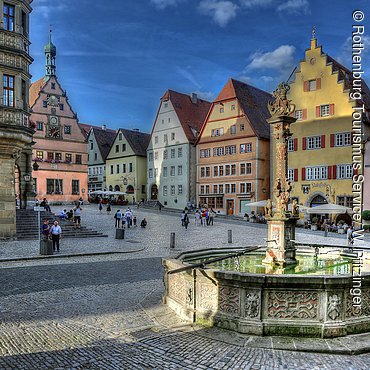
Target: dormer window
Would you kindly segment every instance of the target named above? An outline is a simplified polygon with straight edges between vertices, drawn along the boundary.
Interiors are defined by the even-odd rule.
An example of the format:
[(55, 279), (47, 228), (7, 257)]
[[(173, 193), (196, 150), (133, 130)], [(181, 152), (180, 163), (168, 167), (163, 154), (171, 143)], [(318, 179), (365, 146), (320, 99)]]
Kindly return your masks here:
[(64, 104), (59, 104), (59, 108), (62, 112), (64, 109)]
[(51, 89), (55, 90), (55, 84), (53, 81), (51, 84)]

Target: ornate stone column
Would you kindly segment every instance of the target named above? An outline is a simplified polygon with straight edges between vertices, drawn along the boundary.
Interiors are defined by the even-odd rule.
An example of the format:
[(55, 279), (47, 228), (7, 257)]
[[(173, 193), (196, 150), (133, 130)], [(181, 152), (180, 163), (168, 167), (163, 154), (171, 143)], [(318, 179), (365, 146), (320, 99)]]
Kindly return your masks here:
[(16, 203), (15, 192), (15, 164), (20, 156), (22, 151), (27, 145), (31, 145), (32, 141), (33, 130), (32, 129), (20, 126), (4, 127), (0, 123), (0, 159), (1, 165), (0, 188), (0, 238), (12, 238), (16, 236)]
[(267, 122), (271, 125), (272, 135), (275, 146), (275, 164), (274, 177), (272, 180), (272, 186), (275, 205), (274, 212), (272, 201), (268, 200), (265, 212), (268, 225), (268, 246), (265, 258), (263, 262), (267, 264), (283, 266), (298, 264), (295, 255), (296, 250), (292, 241), (295, 239), (295, 228), (296, 222), (299, 217), (297, 202), (293, 202), (291, 211), (288, 211), (288, 207), (291, 189), (291, 185), (288, 176), (288, 168), (287, 143), (291, 135), (290, 130), (290, 124), (297, 120), (291, 115), (295, 107), (287, 98), (287, 93), (291, 87), (286, 83), (281, 83), (273, 94), (275, 100), (269, 103), (269, 109), (271, 117)]

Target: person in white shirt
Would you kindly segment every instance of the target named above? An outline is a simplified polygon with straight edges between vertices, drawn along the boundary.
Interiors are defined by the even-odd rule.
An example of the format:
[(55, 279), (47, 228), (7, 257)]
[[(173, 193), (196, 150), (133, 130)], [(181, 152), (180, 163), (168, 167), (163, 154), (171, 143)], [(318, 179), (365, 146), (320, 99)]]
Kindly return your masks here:
[(54, 221), (54, 223), (51, 228), (50, 231), (53, 243), (53, 251), (55, 251), (59, 252), (60, 250), (60, 248), (59, 243), (61, 238), (62, 230), (59, 224), (58, 225), (58, 221)]

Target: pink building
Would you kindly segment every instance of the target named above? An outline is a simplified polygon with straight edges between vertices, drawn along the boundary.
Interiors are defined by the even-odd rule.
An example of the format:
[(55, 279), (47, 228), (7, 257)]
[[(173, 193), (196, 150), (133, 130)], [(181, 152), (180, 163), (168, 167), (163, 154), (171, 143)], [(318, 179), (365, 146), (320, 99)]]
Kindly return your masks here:
[(34, 190), (38, 199), (46, 197), (51, 202), (59, 201), (66, 202), (77, 201), (81, 196), (85, 201), (87, 197), (87, 167), (88, 160), (86, 139), (79, 125), (77, 117), (72, 108), (64, 91), (58, 81), (55, 72), (56, 47), (52, 44), (50, 35), (49, 43), (45, 46), (46, 66), (46, 76), (31, 84), (30, 91), (30, 100), (31, 114), (30, 121), (35, 130), (33, 152), (33, 159), (39, 166), (37, 171), (33, 171), (32, 176), (34, 180)]

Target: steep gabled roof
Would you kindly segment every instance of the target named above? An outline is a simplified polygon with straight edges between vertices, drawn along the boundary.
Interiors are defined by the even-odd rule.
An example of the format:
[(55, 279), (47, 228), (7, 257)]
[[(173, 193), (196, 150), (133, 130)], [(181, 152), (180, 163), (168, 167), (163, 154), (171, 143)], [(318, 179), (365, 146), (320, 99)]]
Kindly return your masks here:
[(271, 115), (268, 110), (268, 101), (272, 99), (272, 95), (264, 91), (240, 81), (230, 78), (214, 102), (215, 103), (236, 98), (238, 101), (244, 113), (252, 126), (253, 129), (257, 136), (260, 137), (269, 139), (270, 135), (270, 129), (269, 124), (265, 121), (272, 116)]
[(181, 93), (171, 90), (167, 90), (165, 94), (162, 96), (161, 101), (170, 100), (172, 104), (183, 129), (186, 136), (188, 140), (193, 145), (197, 139), (197, 135), (200, 131), (203, 123), (211, 106), (211, 103), (207, 101), (202, 99), (196, 98), (196, 102), (193, 102), (191, 97), (189, 95)]
[(29, 92), (29, 106), (32, 107), (35, 103), (39, 95), (40, 90), (44, 87), (47, 81), (46, 81), (44, 77), (43, 77), (38, 80), (34, 82), (30, 85)]
[(146, 151), (149, 144), (150, 138), (150, 134), (149, 134), (134, 130), (121, 129), (118, 131), (122, 132), (131, 148), (135, 154), (135, 155), (142, 156), (146, 157)]
[[(351, 71), (342, 65), (330, 56), (326, 54), (327, 64), (332, 64), (332, 72), (338, 72), (338, 83), (343, 81), (345, 90), (349, 89), (350, 90), (352, 89), (353, 75)], [(367, 110), (370, 110), (370, 92), (369, 88), (363, 78), (362, 80), (361, 78), (362, 102), (358, 101), (356, 102), (360, 105), (364, 104)]]
[(93, 130), (95, 138), (99, 148), (102, 157), (105, 162), (107, 157), (115, 139), (116, 135), (116, 131), (111, 129), (106, 128), (104, 129), (100, 126), (96, 126), (88, 124), (84, 124), (80, 123), (79, 125), (81, 130), (84, 134), (87, 139), (91, 130)]
[(86, 138), (87, 138), (91, 129), (91, 128), (96, 127), (98, 126), (93, 126), (89, 124), (87, 124), (79, 123), (80, 128), (85, 137)]

